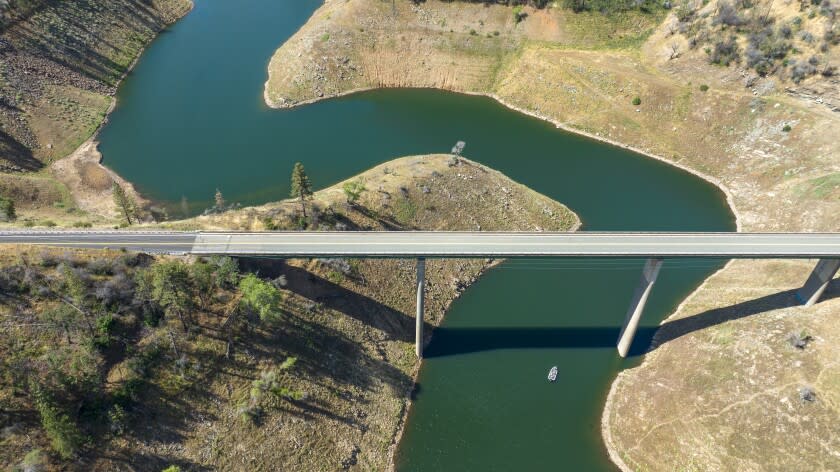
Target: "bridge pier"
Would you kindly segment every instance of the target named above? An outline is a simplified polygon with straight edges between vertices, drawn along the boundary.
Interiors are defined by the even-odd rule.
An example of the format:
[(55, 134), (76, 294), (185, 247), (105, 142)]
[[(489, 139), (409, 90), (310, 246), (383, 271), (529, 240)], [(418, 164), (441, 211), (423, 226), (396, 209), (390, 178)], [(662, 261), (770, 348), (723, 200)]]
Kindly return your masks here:
[(416, 262), (416, 329), (415, 333), (416, 349), (416, 355), (419, 360), (423, 355), (423, 349), (424, 337), (423, 333), (424, 321), (424, 299), (425, 277), (425, 258), (418, 258)]
[(840, 267), (840, 259), (820, 259), (804, 285), (797, 293), (798, 299), (806, 306), (811, 306), (817, 302), (825, 290)]
[(632, 343), (648, 297), (653, 285), (656, 280), (663, 261), (662, 258), (651, 258), (646, 261), (640, 282), (635, 292), (632, 300), (627, 312), (623, 326), (617, 342), (618, 351), (621, 357), (626, 357), (628, 353)]

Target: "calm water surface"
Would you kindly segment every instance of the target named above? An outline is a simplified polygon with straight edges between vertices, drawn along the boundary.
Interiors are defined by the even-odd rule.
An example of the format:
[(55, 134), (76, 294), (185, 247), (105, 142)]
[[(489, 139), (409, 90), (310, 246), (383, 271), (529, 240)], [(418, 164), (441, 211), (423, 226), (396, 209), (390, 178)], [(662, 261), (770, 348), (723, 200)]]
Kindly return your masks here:
[[(720, 191), (693, 176), (643, 156), (560, 131), (550, 124), (510, 111), (488, 99), (428, 90), (388, 90), (365, 93), (291, 110), (270, 110), (261, 101), (267, 65), (274, 50), (303, 24), (320, 2), (313, 0), (196, 0), (196, 9), (153, 43), (119, 91), (119, 104), (102, 133), (100, 147), (106, 163), (177, 215), (185, 198), (193, 214), (211, 205), (215, 188), (221, 189), (227, 200), (253, 205), (287, 196), (289, 174), (295, 161), (303, 162), (317, 187), (326, 186), (397, 156), (448, 151), (457, 140), (467, 141), (465, 154), (567, 205), (580, 215), (587, 230), (733, 231), (733, 218)], [(625, 310), (640, 273), (642, 261), (528, 260), (509, 262), (485, 276), (455, 303), (442, 326), (436, 330), (420, 373), (419, 386), (396, 461), (400, 471), (461, 470), (613, 470), (599, 436), (600, 415), (608, 387), (618, 371), (639, 361), (617, 359), (614, 346)], [(667, 261), (652, 295), (634, 350), (642, 353), (657, 323), (721, 262)], [(549, 385), (544, 378), (552, 364), (560, 368), (559, 382)]]

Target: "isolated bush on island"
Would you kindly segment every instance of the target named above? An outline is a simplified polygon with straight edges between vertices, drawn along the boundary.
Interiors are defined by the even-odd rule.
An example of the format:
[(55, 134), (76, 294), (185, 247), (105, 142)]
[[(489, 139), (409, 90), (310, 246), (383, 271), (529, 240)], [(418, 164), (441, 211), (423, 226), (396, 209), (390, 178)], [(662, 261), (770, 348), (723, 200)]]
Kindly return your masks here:
[(366, 189), (364, 183), (360, 180), (353, 181), (347, 182), (343, 184), (343, 191), (347, 199), (347, 203), (351, 205), (355, 205), (361, 195)]

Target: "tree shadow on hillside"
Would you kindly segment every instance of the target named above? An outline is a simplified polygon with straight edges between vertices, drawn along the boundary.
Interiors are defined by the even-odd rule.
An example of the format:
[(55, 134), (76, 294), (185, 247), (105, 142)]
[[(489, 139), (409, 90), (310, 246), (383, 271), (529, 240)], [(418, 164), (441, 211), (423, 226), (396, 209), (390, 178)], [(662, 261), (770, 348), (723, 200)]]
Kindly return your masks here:
[[(188, 461), (180, 457), (176, 457), (138, 452), (129, 449), (122, 451), (97, 455), (96, 459), (101, 460), (108, 461), (107, 470), (131, 471), (136, 472), (142, 471), (155, 472), (161, 471), (171, 466), (178, 466), (180, 470), (194, 472), (209, 472), (217, 469)], [(97, 470), (103, 470), (101, 463)], [(93, 464), (81, 464), (84, 466), (90, 466)]]
[(261, 277), (275, 278), (281, 275), (286, 275), (287, 283), (285, 288), (307, 299), (323, 304), (326, 308), (340, 312), (385, 333), (389, 339), (410, 342), (414, 342), (414, 318), (409, 316), (374, 299), (350, 290), (316, 275), (304, 269), (286, 264), (284, 260), (268, 259), (240, 258), (240, 264), (243, 270), (259, 273)]
[[(651, 351), (668, 342), (672, 341), (692, 332), (704, 329), (730, 321), (740, 319), (778, 309), (789, 308), (802, 305), (796, 294), (799, 289), (791, 289), (728, 306), (714, 309), (688, 317), (674, 320), (663, 323), (649, 342), (647, 352)], [(840, 296), (840, 278), (833, 280), (820, 299), (820, 303)]]
[[(386, 361), (372, 357), (359, 342), (350, 338), (344, 333), (305, 316), (292, 313), (285, 313), (282, 321), (274, 328), (249, 337), (248, 351), (253, 356), (265, 359), (276, 359), (280, 353), (278, 347), (282, 345), (282, 354), (299, 359), (293, 368), (297, 375), (301, 375), (331, 391), (336, 394), (340, 394), (341, 386), (353, 386), (361, 390), (370, 391), (379, 387), (379, 381), (390, 387), (395, 392), (403, 392), (410, 381), (407, 375)], [(317, 410), (317, 405), (305, 402), (298, 402), (298, 406), (304, 409)], [(333, 382), (323, 382), (329, 378)]]
[(32, 151), (5, 132), (0, 129), (0, 166), (3, 160), (7, 161), (14, 166), (26, 171), (35, 171), (42, 168), (43, 164), (34, 157)]
[[(162, 30), (167, 25), (161, 15), (138, 0), (125, 0), (130, 5), (123, 8), (115, 7), (106, 7), (107, 12), (93, 10), (84, 2), (69, 2), (58, 5), (54, 14), (45, 19), (18, 23), (15, 28), (16, 42), (21, 53), (42, 57), (82, 76), (113, 87), (118, 79), (125, 71), (127, 67), (114, 61), (111, 57), (123, 57), (136, 51), (138, 45), (132, 35), (124, 46), (108, 40), (105, 35), (112, 33), (125, 36), (127, 31), (151, 35)], [(90, 27), (91, 18), (97, 15), (112, 24), (99, 29)], [(43, 23), (51, 20), (53, 16), (62, 18), (60, 24), (56, 25)], [(103, 53), (95, 49), (110, 49), (114, 53)], [(83, 88), (90, 89), (82, 84), (75, 84)]]

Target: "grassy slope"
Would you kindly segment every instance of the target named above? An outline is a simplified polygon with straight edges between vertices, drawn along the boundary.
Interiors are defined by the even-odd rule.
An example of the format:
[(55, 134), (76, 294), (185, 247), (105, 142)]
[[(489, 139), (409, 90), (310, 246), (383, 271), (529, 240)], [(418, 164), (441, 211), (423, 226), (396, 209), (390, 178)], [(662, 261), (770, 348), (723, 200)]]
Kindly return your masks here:
[[(774, 77), (759, 78), (741, 66), (710, 66), (702, 49), (688, 50), (685, 37), (672, 33), (673, 13), (654, 28), (649, 17), (624, 16), (622, 21), (555, 10), (535, 12), (517, 26), (508, 8), (429, 1), (416, 6), (398, 3), (396, 18), (382, 1), (327, 2), (300, 31), (274, 54), (265, 96), (271, 105), (282, 107), (363, 88), (382, 86), (423, 86), (492, 94), (507, 104), (564, 126), (649, 153), (709, 176), (728, 191), (741, 228), (750, 231), (840, 231), (840, 141), (840, 114), (830, 111), (837, 80), (815, 76), (797, 84)], [(805, 280), (810, 264), (753, 261), (733, 263), (714, 277), (669, 320), (692, 319), (670, 327), (694, 326), (657, 349), (641, 367), (624, 372), (614, 384), (603, 423), (606, 442), (623, 468), (637, 470), (692, 470), (837, 467), (833, 434), (823, 434), (836, 418), (836, 354), (830, 346), (837, 333), (828, 314), (838, 309), (836, 297), (812, 308), (795, 308), (790, 291)], [(797, 13), (805, 18), (804, 28), (820, 34), (828, 20), (823, 16), (792, 12), (792, 5), (758, 1), (758, 10), (767, 10), (782, 23)], [(808, 329), (818, 341), (804, 354), (785, 345), (788, 331)], [(810, 383), (821, 395), (815, 404), (799, 402), (797, 388)], [(823, 443), (804, 454), (796, 446), (819, 438)], [(674, 377), (672, 365), (692, 365), (691, 373)], [(671, 42), (679, 42), (682, 55), (669, 60)], [(838, 48), (833, 46), (822, 60), (837, 63)], [(699, 12), (712, 14), (716, 6), (713, 1)], [(630, 104), (635, 96), (642, 98), (640, 107)], [(822, 93), (827, 105), (815, 100)], [(801, 60), (809, 50), (793, 56)]]
[[(222, 294), (206, 313), (195, 313), (203, 326), (202, 334), (178, 340), (179, 350), (188, 357), (186, 374), (179, 375), (163, 327), (131, 342), (135, 345), (147, 345), (157, 339), (165, 348), (138, 406), (132, 410), (136, 423), (124, 436), (102, 437), (78, 468), (85, 470), (124, 470), (129, 462), (135, 470), (159, 471), (167, 464), (228, 470), (385, 470), (417, 367), (413, 352), (414, 263), (402, 260), (350, 260), (346, 271), (332, 262), (307, 260), (271, 261), (251, 260), (240, 265), (269, 278), (286, 276), (284, 316), (279, 324), (240, 333), (230, 359), (225, 359), (225, 339), (216, 334), (236, 294)], [(308, 211), (318, 208), (319, 229), (420, 229), (555, 230), (574, 230), (580, 222), (569, 209), (512, 181), (497, 172), (462, 158), (452, 167), (449, 155), (407, 157), (383, 164), (350, 180), (363, 180), (367, 189), (355, 206), (347, 206), (340, 184), (318, 191)], [(244, 422), (236, 411), (260, 371), (278, 365), (288, 354), (299, 357), (298, 365), (285, 379), (306, 395), (305, 401), (270, 403), (261, 427)], [(437, 326), (449, 304), (493, 262), (486, 260), (428, 261), (427, 266), (427, 322)], [(10, 390), (0, 383), (0, 405), (20, 412), (0, 420), (17, 426), (0, 439), (0, 467), (18, 463), (29, 449), (48, 447), (29, 404), (8, 395)], [(268, 220), (275, 227), (291, 228), (299, 211), (297, 203), (288, 201), (187, 220), (172, 227), (261, 228)], [(32, 327), (17, 326), (0, 336), (0, 349), (9, 348), (19, 338), (32, 352), (41, 353), (50, 339)], [(17, 313), (15, 306), (0, 299), (0, 324), (30, 320), (40, 307), (31, 305)], [(33, 250), (19, 257), (5, 251), (0, 264), (7, 265), (26, 259), (36, 271), (41, 252)], [(115, 363), (106, 376), (116, 389), (123, 378), (125, 365)], [(120, 256), (113, 253), (83, 253), (81, 257), (108, 258)], [(171, 330), (181, 330), (173, 319)]]
[[(50, 197), (54, 193), (46, 192), (34, 201), (27, 195), (16, 192), (30, 177), (19, 171), (38, 172), (40, 178), (53, 180), (52, 186), (62, 186), (44, 166), (72, 153), (97, 130), (113, 103), (117, 84), (145, 46), (165, 27), (188, 11), (192, 4), (190, 0), (127, 0), (107, 1), (101, 0), (61, 1), (49, 0), (27, 18), (14, 23), (0, 33), (0, 172), (0, 194), (19, 201), (19, 213), (32, 222), (48, 219), (69, 223), (80, 219), (79, 214), (67, 214), (73, 200)], [(62, 182), (67, 173), (65, 169), (55, 177)]]

